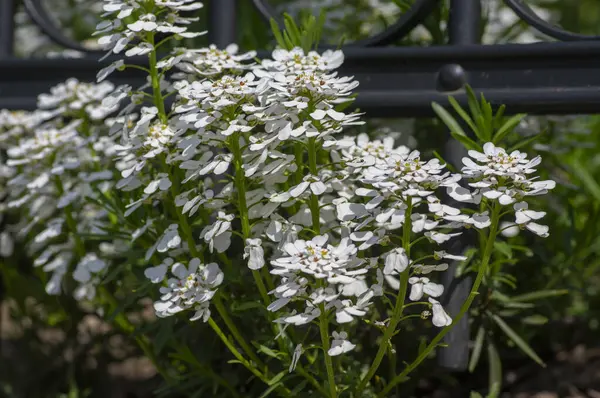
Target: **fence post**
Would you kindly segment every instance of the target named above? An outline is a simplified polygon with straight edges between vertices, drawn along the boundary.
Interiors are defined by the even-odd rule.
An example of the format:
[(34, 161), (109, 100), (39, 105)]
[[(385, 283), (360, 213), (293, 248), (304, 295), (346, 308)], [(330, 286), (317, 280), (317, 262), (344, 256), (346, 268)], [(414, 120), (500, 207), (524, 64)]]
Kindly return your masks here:
[[(449, 34), (449, 44), (458, 46), (465, 45), (478, 44), (480, 40), (481, 0), (451, 0), (448, 30)], [(438, 364), (445, 368), (458, 371), (463, 371), (467, 369), (469, 357), (469, 347), (470, 335), (468, 314), (466, 314), (445, 337), (444, 342), (449, 346), (438, 351)], [(457, 280), (455, 276), (457, 262), (449, 263), (449, 270), (442, 275), (442, 282), (445, 288), (445, 306), (451, 317), (456, 315), (469, 294), (473, 282), (472, 277), (468, 276)], [(446, 144), (444, 157), (447, 161), (460, 168), (462, 157), (466, 156), (466, 151), (457, 141), (450, 139)], [(462, 86), (469, 79), (461, 65), (448, 65), (440, 72), (445, 72)], [(459, 253), (467, 247), (471, 240), (468, 234), (464, 233), (450, 248), (452, 253)], [(455, 90), (460, 87), (448, 87), (449, 90)]]
[(237, 38), (236, 22), (237, 18), (237, 0), (211, 0), (209, 6), (209, 40), (219, 48), (223, 48), (232, 43), (235, 43)]
[(0, 0), (0, 58), (12, 56), (14, 47), (14, 34), (15, 26), (14, 22), (15, 4), (15, 0)]

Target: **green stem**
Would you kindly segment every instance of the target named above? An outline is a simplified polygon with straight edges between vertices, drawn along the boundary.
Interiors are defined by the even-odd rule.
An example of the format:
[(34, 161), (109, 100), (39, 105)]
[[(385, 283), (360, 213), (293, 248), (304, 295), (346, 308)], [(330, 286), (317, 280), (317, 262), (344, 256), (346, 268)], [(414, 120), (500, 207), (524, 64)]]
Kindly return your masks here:
[(258, 357), (254, 353), (254, 351), (246, 341), (239, 331), (235, 324), (229, 315), (218, 293), (213, 298), (212, 302), (213, 302), (219, 314), (225, 323), (230, 332), (246, 354), (250, 359), (256, 363), (256, 365), (263, 369), (267, 368)]
[(321, 310), (321, 314), (319, 318), (319, 327), (321, 339), (322, 342), (326, 369), (328, 378), (329, 390), (329, 396), (333, 398), (337, 397), (337, 393), (332, 359), (328, 352), (330, 348), (329, 339), (329, 334), (328, 325), (329, 321), (323, 304), (320, 305)]
[[(312, 221), (312, 228), (318, 236), (320, 233), (320, 214), (319, 201), (317, 196), (311, 193), (309, 205), (311, 213)], [(308, 143), (308, 150), (309, 168), (311, 175), (318, 176), (317, 161), (317, 155), (316, 138), (309, 138)]]
[[(246, 184), (243, 166), (242, 152), (239, 143), (240, 137), (239, 133), (235, 133), (230, 137), (229, 146), (233, 156), (233, 162), (235, 170), (234, 182), (237, 191), (238, 205), (238, 209), (242, 230), (242, 235), (244, 240), (243, 244), (246, 245), (246, 239), (250, 238), (251, 234), (251, 228), (249, 218), (248, 208), (246, 198)], [(259, 271), (257, 270), (252, 270), (252, 274), (262, 299), (265, 304), (269, 305), (270, 301), (266, 287)]]
[(242, 356), (242, 355), (237, 349), (230, 341), (213, 319), (212, 317), (207, 321), (211, 327), (220, 338), (229, 350), (235, 357), (238, 361), (263, 382), (269, 385), (269, 379), (261, 372)]
[[(84, 244), (81, 239), (77, 231), (77, 224), (73, 216), (73, 208), (71, 204), (70, 204), (64, 208), (64, 210), (67, 226), (69, 233), (73, 236), (75, 244), (75, 250), (80, 259), (85, 256), (85, 249)], [(57, 191), (59, 196), (62, 196), (64, 193), (64, 187), (61, 180), (59, 176), (55, 176), (54, 180)]]
[[(410, 275), (410, 269), (408, 268), (400, 275), (400, 285), (395, 305), (392, 316), (386, 329), (373, 362), (365, 376), (360, 382), (355, 393), (355, 397), (360, 397), (360, 394), (377, 371), (383, 359), (388, 348), (388, 344), (395, 332), (398, 324), (402, 316), (405, 306), (405, 299), (408, 288), (408, 282)], [(402, 240), (403, 246), (406, 256), (410, 258), (410, 237), (412, 226), (411, 216), (412, 210), (412, 205), (411, 198), (408, 198), (407, 203), (408, 207), (405, 213), (405, 218), (403, 228), (403, 235)]]
[[(329, 395), (333, 398), (337, 397), (337, 393), (333, 363), (332, 359), (328, 352), (330, 347), (329, 340), (329, 320), (323, 303), (320, 306), (321, 313), (319, 317), (319, 327), (324, 356), (326, 370), (327, 372), (329, 388)], [(312, 228), (315, 234), (320, 235), (320, 210), (318, 197), (311, 193), (309, 205), (312, 219)], [(317, 147), (315, 138), (309, 138), (308, 143), (308, 148), (309, 170), (312, 175), (318, 176), (317, 161)], [(297, 150), (296, 155), (296, 159), (301, 158)]]
[(489, 233), (484, 250), (480, 266), (475, 280), (473, 286), (467, 299), (454, 319), (451, 325), (445, 327), (425, 348), (418, 357), (390, 382), (377, 397), (383, 397), (397, 384), (403, 381), (411, 371), (413, 371), (421, 362), (427, 358), (432, 350), (436, 348), (438, 344), (443, 338), (460, 320), (467, 312), (478, 293), (479, 288), (487, 271), (492, 254), (499, 223), (501, 206), (494, 202), (491, 218), (491, 224)]
[(158, 71), (156, 66), (157, 64), (157, 56), (155, 42), (155, 32), (148, 32), (146, 37), (146, 41), (151, 45), (153, 49), (149, 55), (149, 69), (151, 81), (151, 85), (153, 90), (154, 103), (158, 110), (158, 114), (161, 122), (166, 124), (168, 121), (161, 89), (160, 86), (160, 80)]

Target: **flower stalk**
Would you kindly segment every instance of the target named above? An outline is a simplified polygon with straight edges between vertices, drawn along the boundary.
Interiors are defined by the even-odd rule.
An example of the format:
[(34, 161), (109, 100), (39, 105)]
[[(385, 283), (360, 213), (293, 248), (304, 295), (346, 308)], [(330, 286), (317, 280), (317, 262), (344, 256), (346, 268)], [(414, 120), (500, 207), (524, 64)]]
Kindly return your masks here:
[[(400, 285), (398, 293), (396, 297), (396, 301), (392, 316), (387, 327), (384, 332), (381, 343), (372, 364), (362, 380), (360, 382), (355, 392), (355, 396), (359, 397), (361, 393), (377, 371), (388, 349), (388, 345), (396, 330), (397, 326), (401, 319), (405, 306), (405, 300), (408, 288), (408, 282), (410, 275), (410, 268), (408, 267), (400, 274)], [(410, 258), (410, 252), (411, 246), (410, 242), (412, 223), (411, 224), (412, 202), (410, 196), (407, 200), (407, 207), (404, 220), (403, 229), (402, 246), (408, 258)]]
[(423, 350), (420, 355), (399, 374), (390, 381), (386, 386), (378, 395), (379, 398), (383, 398), (396, 385), (406, 379), (407, 375), (411, 372), (422, 362), (426, 359), (433, 350), (437, 347), (439, 343), (455, 324), (457, 324), (468, 311), (478, 293), (479, 288), (487, 272), (491, 257), (493, 252), (494, 244), (497, 234), (500, 218), (501, 207), (498, 203), (494, 203), (492, 209), (490, 230), (487, 238), (485, 247), (477, 275), (467, 299), (463, 304), (459, 312), (454, 318), (453, 323), (443, 328), (427, 346)]

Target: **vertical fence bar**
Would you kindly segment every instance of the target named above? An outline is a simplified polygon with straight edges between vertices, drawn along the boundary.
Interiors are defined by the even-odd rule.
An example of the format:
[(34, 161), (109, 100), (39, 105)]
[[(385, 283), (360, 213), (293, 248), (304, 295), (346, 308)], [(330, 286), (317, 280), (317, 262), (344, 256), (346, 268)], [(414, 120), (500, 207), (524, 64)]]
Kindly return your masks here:
[[(481, 4), (479, 0), (451, 0), (448, 30), (449, 34), (449, 44), (458, 46), (480, 43)], [(458, 371), (464, 371), (468, 367), (470, 334), (469, 325), (469, 317), (467, 313), (445, 337), (444, 342), (449, 346), (438, 351), (438, 364), (445, 368)], [(445, 288), (445, 307), (452, 316), (456, 315), (468, 297), (473, 281), (470, 276), (455, 280), (457, 262), (449, 264), (449, 270), (442, 276), (442, 282)], [(456, 141), (451, 139), (447, 142), (444, 155), (446, 160), (456, 166), (460, 166), (462, 157), (466, 156), (466, 150)], [(467, 247), (471, 240), (467, 234), (463, 234), (460, 239), (453, 244), (450, 250), (454, 253), (459, 253)], [(462, 75), (462, 80), (468, 83), (468, 76)], [(453, 65), (464, 74), (464, 70), (458, 65)]]
[(14, 43), (14, 34), (15, 26), (14, 22), (15, 6), (16, 0), (0, 0), (0, 58), (5, 57), (9, 57), (13, 55)]
[(232, 43), (237, 42), (237, 31), (236, 27), (237, 19), (237, 0), (211, 0), (209, 7), (209, 37), (212, 43), (218, 47), (223, 48)]

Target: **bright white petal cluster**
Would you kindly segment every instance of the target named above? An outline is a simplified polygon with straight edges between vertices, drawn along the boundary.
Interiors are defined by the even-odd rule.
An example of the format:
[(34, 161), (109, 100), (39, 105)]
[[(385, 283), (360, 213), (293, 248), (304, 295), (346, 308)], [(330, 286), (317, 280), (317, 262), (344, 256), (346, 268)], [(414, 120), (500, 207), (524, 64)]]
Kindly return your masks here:
[[(483, 153), (472, 150), (468, 152), (470, 157), (463, 158), (463, 173), (469, 181), (469, 186), (475, 188), (471, 199), (477, 204), (483, 196), (492, 201), (497, 201), (501, 206), (513, 205), (515, 213), (515, 224), (532, 232), (541, 237), (549, 236), (549, 227), (535, 223), (546, 214), (528, 209), (528, 205), (523, 200), (530, 196), (542, 195), (555, 188), (556, 184), (553, 180), (540, 180), (534, 176), (537, 167), (541, 162), (541, 157), (537, 156), (530, 160), (524, 152), (514, 151), (509, 154), (502, 148), (496, 146), (488, 141), (483, 147)], [(486, 215), (479, 219), (486, 221)]]
[(209, 305), (211, 299), (217, 291), (218, 286), (222, 283), (224, 275), (216, 263), (202, 264), (198, 258), (192, 258), (186, 266), (180, 262), (174, 263), (170, 261), (158, 270), (154, 269), (146, 274), (154, 282), (159, 278), (160, 274), (164, 277), (167, 272), (167, 266), (172, 275), (160, 289), (160, 299), (154, 303), (154, 308), (158, 317), (167, 317), (185, 310), (195, 310), (190, 320), (202, 319), (205, 323), (211, 315)]

